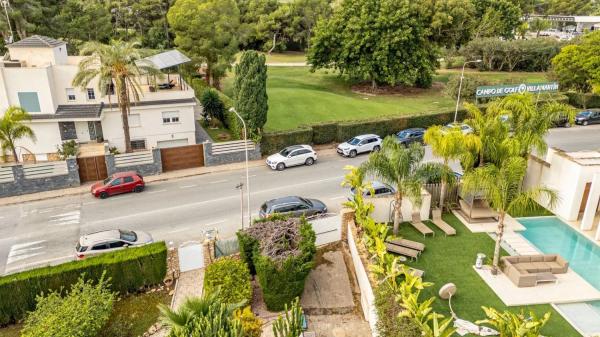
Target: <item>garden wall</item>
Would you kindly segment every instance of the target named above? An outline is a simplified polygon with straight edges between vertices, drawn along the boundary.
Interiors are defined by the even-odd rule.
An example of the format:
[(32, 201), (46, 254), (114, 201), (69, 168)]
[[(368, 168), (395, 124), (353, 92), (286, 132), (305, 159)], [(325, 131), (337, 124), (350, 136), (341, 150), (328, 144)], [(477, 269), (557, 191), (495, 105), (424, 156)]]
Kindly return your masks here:
[[(383, 137), (394, 134), (403, 129), (417, 127), (426, 128), (433, 125), (443, 125), (452, 121), (454, 117), (454, 111), (425, 115), (412, 116), (392, 117), (370, 120), (345, 121), (324, 123), (302, 126), (296, 129), (278, 132), (268, 132), (263, 134), (261, 142), (261, 148), (264, 154), (269, 154), (274, 153), (287, 146), (298, 144), (326, 144), (334, 142), (342, 142), (360, 134), (373, 133)], [(462, 110), (458, 114), (458, 120), (462, 121), (466, 115), (466, 111)]]
[(0, 197), (6, 197), (59, 189), (78, 186), (80, 185), (80, 179), (77, 162), (75, 158), (70, 158), (65, 161), (41, 163), (37, 164), (28, 164), (24, 165), (20, 164), (0, 167)]

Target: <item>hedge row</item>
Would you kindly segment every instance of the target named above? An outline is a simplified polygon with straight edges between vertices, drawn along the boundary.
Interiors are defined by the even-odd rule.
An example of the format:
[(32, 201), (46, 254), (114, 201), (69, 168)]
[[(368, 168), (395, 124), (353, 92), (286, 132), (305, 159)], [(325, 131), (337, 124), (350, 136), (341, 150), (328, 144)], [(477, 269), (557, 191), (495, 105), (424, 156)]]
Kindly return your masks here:
[[(261, 150), (263, 154), (271, 154), (278, 151), (287, 146), (298, 144), (325, 144), (335, 142), (342, 142), (360, 134), (373, 133), (383, 137), (394, 134), (403, 129), (408, 128), (419, 127), (426, 128), (433, 125), (439, 125), (446, 124), (452, 121), (454, 117), (454, 111), (427, 115), (395, 117), (391, 117), (372, 120), (362, 120), (352, 121), (332, 122), (310, 125), (287, 131), (275, 132), (268, 132), (263, 134), (261, 142)], [(464, 120), (467, 111), (461, 110), (458, 115), (458, 120)]]
[(584, 94), (576, 93), (572, 92), (568, 92), (567, 94), (569, 104), (574, 105), (572, 106), (583, 108), (584, 106), (587, 108), (600, 108), (600, 95), (585, 94), (585, 106), (583, 103)]
[(163, 241), (145, 246), (125, 249), (78, 261), (71, 262), (54, 266), (40, 268), (6, 276), (0, 278), (0, 326), (8, 324), (24, 318), (27, 312), (35, 309), (37, 295), (50, 291), (62, 291), (78, 281), (79, 277), (84, 273), (86, 279), (96, 282), (101, 279), (103, 272), (106, 271), (106, 278), (110, 278), (111, 290), (124, 294), (135, 291), (143, 287), (156, 284), (162, 282), (166, 274), (167, 264), (167, 248)]
[(204, 284), (204, 290), (207, 294), (219, 290), (218, 297), (225, 303), (230, 304), (243, 303), (246, 305), (250, 305), (252, 301), (252, 292), (251, 276), (247, 265), (244, 261), (231, 257), (223, 257), (218, 259), (207, 267), (205, 271)]

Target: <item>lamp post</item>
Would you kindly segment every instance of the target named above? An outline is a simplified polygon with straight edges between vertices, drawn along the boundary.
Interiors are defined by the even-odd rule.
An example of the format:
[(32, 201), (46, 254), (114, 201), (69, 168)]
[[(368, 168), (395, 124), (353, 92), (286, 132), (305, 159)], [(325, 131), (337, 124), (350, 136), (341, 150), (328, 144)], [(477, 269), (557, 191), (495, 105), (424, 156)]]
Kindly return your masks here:
[[(244, 135), (245, 158), (246, 181), (247, 204), (247, 210), (248, 226), (252, 225), (251, 224), (250, 200), (250, 187), (249, 180), (248, 157), (247, 134), (247, 129), (246, 124), (244, 120), (235, 109), (234, 107), (230, 107), (229, 111), (234, 113), (241, 121), (243, 125)], [(243, 220), (242, 225), (243, 227)]]
[(462, 85), (464, 77), (464, 73), (466, 65), (470, 63), (480, 63), (483, 61), (480, 59), (476, 59), (478, 60), (466, 61), (463, 65), (459, 84), (459, 88), (458, 92), (456, 105), (454, 117), (454, 122), (452, 123), (456, 123), (457, 119), (457, 115), (460, 101)]
[(244, 205), (243, 198), (243, 188), (244, 184), (240, 182), (239, 184), (235, 186), (235, 188), (240, 190), (240, 202), (241, 210), (240, 208), (241, 219), (242, 231), (244, 228), (244, 218), (243, 203)]

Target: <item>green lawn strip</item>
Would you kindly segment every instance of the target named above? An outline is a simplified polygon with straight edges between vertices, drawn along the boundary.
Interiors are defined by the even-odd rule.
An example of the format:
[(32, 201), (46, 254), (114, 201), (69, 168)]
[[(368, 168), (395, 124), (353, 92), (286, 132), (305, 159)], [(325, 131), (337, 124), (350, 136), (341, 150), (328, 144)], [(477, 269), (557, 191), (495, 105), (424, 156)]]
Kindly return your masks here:
[[(308, 67), (269, 67), (268, 72), (267, 92), (269, 97), (269, 112), (265, 129), (269, 131), (277, 131), (293, 129), (304, 124), (313, 124), (328, 121), (340, 121), (369, 119), (386, 116), (419, 115), (450, 111), (454, 110), (455, 100), (445, 95), (439, 87), (418, 92), (399, 95), (383, 95), (377, 96), (358, 94), (351, 90), (352, 83), (339, 76), (335, 72), (322, 70), (310, 72)], [(541, 81), (546, 75), (542, 73), (525, 73), (477, 72), (478, 76), (489, 78), (493, 80), (503, 80), (507, 83)], [(460, 74), (455, 70), (443, 70), (435, 77), (434, 82), (447, 82), (449, 77), (453, 74)], [(223, 91), (231, 97), (233, 80), (232, 74), (223, 80)]]
[(408, 239), (423, 242), (427, 247), (417, 262), (406, 262), (411, 266), (425, 271), (424, 281), (434, 282), (434, 286), (424, 291), (423, 298), (433, 296), (437, 298), (434, 307), (436, 311), (448, 316), (450, 315), (448, 303), (437, 296), (440, 287), (449, 282), (456, 284), (458, 291), (452, 301), (453, 308), (458, 317), (472, 321), (485, 318), (481, 306), (490, 306), (500, 310), (508, 309), (517, 312), (523, 309), (528, 313), (530, 309), (539, 315), (549, 311), (553, 313), (551, 319), (542, 332), (547, 336), (575, 337), (580, 335), (564, 318), (549, 305), (535, 305), (523, 307), (507, 307), (493, 291), (476, 273), (473, 269), (477, 253), (483, 253), (491, 258), (495, 242), (485, 233), (471, 233), (454, 215), (446, 214), (443, 218), (458, 231), (456, 236), (447, 237), (433, 225), (427, 221), (428, 226), (436, 231), (436, 236), (425, 238), (407, 223), (401, 225), (400, 235)]
[[(266, 57), (266, 63), (302, 63), (306, 62), (306, 57), (305, 53), (301, 52), (288, 51), (281, 53), (274, 52), (270, 54), (264, 53)], [(236, 63), (241, 58), (241, 52), (236, 55)]]
[(232, 140), (231, 133), (228, 129), (221, 127), (215, 129), (208, 127), (204, 127), (204, 130), (207, 131), (207, 132), (214, 142), (223, 142)]
[[(115, 302), (113, 312), (108, 324), (103, 330), (98, 337), (113, 337), (118, 336), (129, 337), (140, 336), (149, 329), (152, 325), (158, 321), (159, 311), (157, 305), (161, 303), (169, 305), (171, 298), (166, 291), (157, 291), (152, 293), (146, 293), (127, 296)], [(8, 326), (0, 329), (0, 337), (19, 337), (22, 326), (17, 324)]]

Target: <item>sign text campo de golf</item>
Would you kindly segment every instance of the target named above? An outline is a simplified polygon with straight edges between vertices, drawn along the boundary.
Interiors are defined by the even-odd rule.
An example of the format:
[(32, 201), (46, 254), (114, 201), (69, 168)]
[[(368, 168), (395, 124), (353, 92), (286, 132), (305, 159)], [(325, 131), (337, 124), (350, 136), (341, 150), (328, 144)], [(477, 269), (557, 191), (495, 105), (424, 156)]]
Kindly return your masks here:
[(505, 96), (516, 93), (522, 93), (527, 92), (534, 93), (553, 92), (558, 91), (559, 87), (558, 82), (551, 82), (547, 83), (538, 83), (506, 85), (486, 86), (481, 86), (477, 87), (476, 92), (476, 98), (489, 97), (494, 97)]

